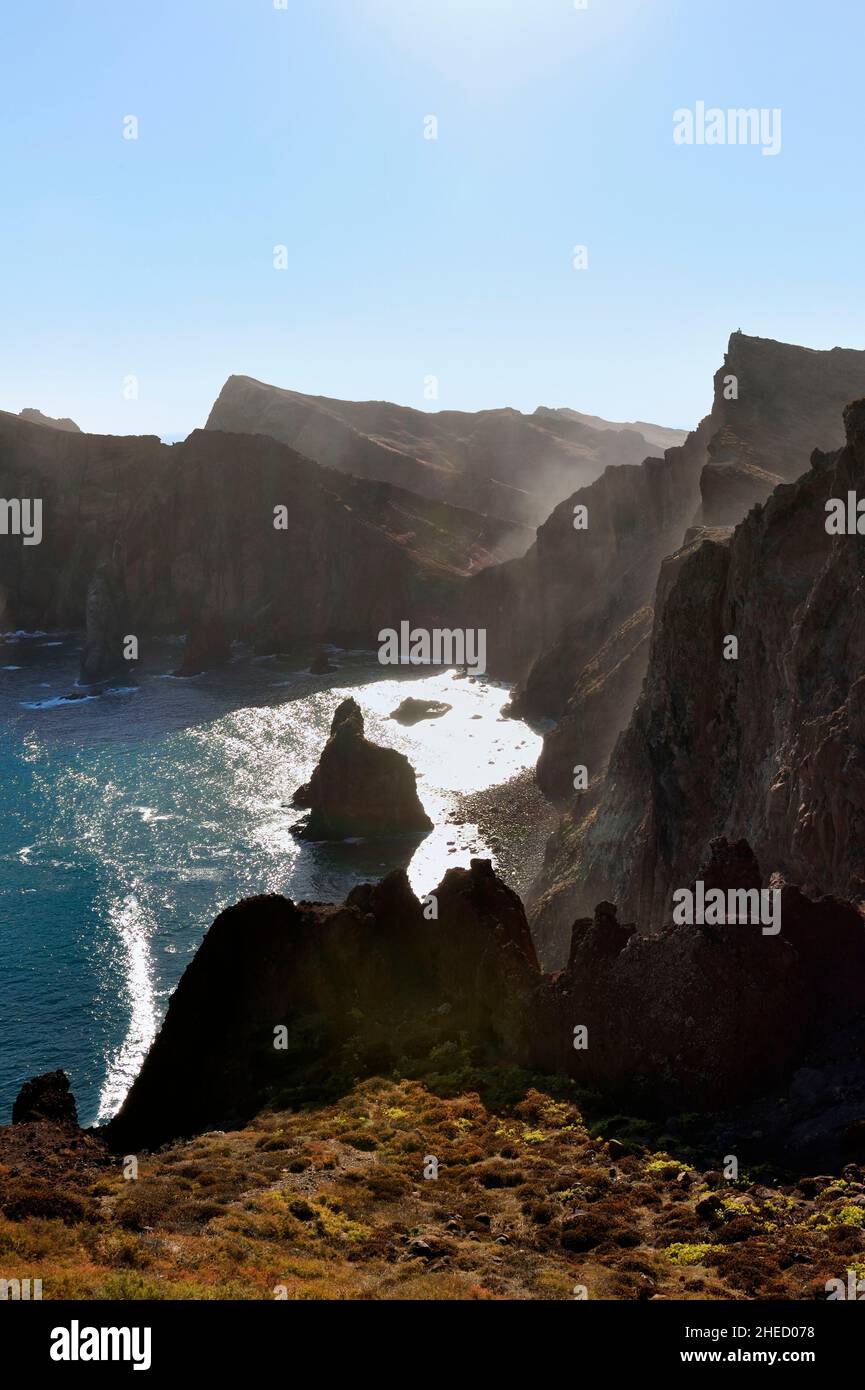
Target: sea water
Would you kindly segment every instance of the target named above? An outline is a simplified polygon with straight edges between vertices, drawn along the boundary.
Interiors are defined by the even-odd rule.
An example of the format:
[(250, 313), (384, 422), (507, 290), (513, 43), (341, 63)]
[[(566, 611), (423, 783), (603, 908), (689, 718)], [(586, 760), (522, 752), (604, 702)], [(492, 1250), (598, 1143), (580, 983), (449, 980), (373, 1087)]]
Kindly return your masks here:
[[(27, 1077), (63, 1066), (69, 1074), (83, 1124), (106, 1120), (118, 1109), (160, 1024), (171, 992), (218, 911), (247, 895), (276, 891), (297, 900), (340, 901), (351, 887), (403, 864), (418, 895), (435, 888), (445, 870), (478, 855), (496, 860), (476, 826), (449, 823), (459, 796), (507, 781), (536, 762), (541, 738), (523, 723), (501, 717), (508, 688), (481, 677), (469, 679), (454, 672), (384, 674), (373, 652), (331, 650), (337, 670), (322, 678), (306, 674), (310, 651), (261, 659), (237, 650), (230, 665), (188, 680), (170, 676), (180, 650), (167, 644), (149, 652), (146, 669), (97, 697), (75, 699), (80, 643), (68, 634), (7, 634), (0, 644), (0, 1123), (6, 1123), (17, 1090)], [(419, 794), (435, 827), (428, 836), (331, 844), (304, 842), (293, 832), (305, 814), (290, 806), (292, 794), (308, 778), (321, 752), (336, 705), (349, 694), (358, 699), (371, 740), (404, 751), (417, 772)], [(451, 703), (452, 711), (406, 728), (387, 717), (407, 694)]]

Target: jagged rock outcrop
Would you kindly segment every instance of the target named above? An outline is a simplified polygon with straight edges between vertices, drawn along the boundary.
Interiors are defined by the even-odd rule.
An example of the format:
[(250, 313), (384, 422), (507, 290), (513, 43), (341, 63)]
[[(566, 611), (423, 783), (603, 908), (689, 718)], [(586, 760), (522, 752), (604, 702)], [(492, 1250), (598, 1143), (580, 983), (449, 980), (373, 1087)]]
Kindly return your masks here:
[[(865, 400), (845, 410), (848, 443), (832, 456), (815, 451), (810, 471), (793, 484), (782, 485), (729, 535), (704, 533), (664, 566), (659, 591), (647, 678), (632, 720), (616, 747), (601, 798), (572, 839), (570, 864), (561, 853), (547, 875), (560, 885), (569, 875), (574, 889), (569, 902), (577, 913), (600, 896), (613, 898), (646, 926), (659, 927), (667, 918), (672, 890), (691, 882), (703, 845), (714, 836), (746, 837), (763, 865), (812, 892), (862, 899), (865, 892), (865, 543), (859, 535), (827, 535), (825, 503), (830, 497), (865, 496)], [(726, 636), (738, 639), (738, 659), (723, 658)]]
[(33, 408), (24, 408), (19, 413), (19, 418), (28, 422), (37, 424), (68, 432), (80, 433), (80, 428), (74, 421), (67, 417), (57, 418), (47, 416), (40, 410)]
[(532, 989), (537, 969), (520, 900), (495, 878), (487, 862), (474, 861), (470, 870), (451, 869), (437, 890), (438, 920), (427, 920), (402, 871), (393, 872), (379, 884), (356, 887), (342, 906), (295, 903), (278, 896), (252, 898), (218, 916), (173, 994), (163, 1026), (122, 1109), (107, 1130), (112, 1145), (152, 1146), (177, 1135), (240, 1122), (280, 1095), (286, 1102), (338, 1092), (351, 1076), (401, 1066), (408, 1070), (428, 1059), (431, 1049), (466, 1038), (488, 1055), (519, 1053), (526, 1045), (526, 1019), (513, 1003)]
[[(521, 902), (496, 876), (488, 861), (474, 860), (470, 869), (451, 869), (422, 908), (402, 871), (353, 890), (343, 905), (295, 904), (276, 895), (248, 900), (219, 915), (172, 997), (164, 1024), (107, 1138), (122, 1153), (207, 1129), (236, 1126), (269, 1104), (281, 1107), (337, 1094), (362, 1076), (377, 1073), (408, 1075), (508, 1064), (567, 1075), (620, 1096), (631, 1106), (664, 1114), (672, 1107), (706, 1109), (742, 1101), (787, 1076), (809, 1047), (861, 1010), (865, 999), (865, 930), (855, 907), (830, 899), (812, 902), (795, 887), (783, 886), (783, 930), (771, 938), (752, 925), (669, 927), (659, 935), (645, 936), (604, 901), (589, 919), (575, 922), (567, 968), (553, 977), (540, 974)], [(710, 861), (724, 881), (754, 875), (746, 847), (715, 846)]]
[(309, 782), (294, 792), (294, 805), (310, 808), (310, 816), (302, 833), (305, 838), (316, 840), (338, 840), (358, 836), (386, 836), (429, 831), (433, 826), (418, 797), (415, 773), (405, 755), (393, 749), (380, 747), (365, 738), (363, 714), (356, 701), (350, 696), (339, 705), (333, 717), (329, 739)]
[[(388, 481), (424, 496), (532, 526), (540, 524), (558, 501), (599, 474), (609, 464), (639, 463), (652, 446), (660, 427), (618, 426), (568, 411), (539, 410), (529, 417), (514, 409), (469, 412), (417, 410), (379, 401), (365, 402), (342, 401), (281, 389), (244, 376), (230, 376), (207, 418), (207, 429), (271, 435), (320, 463), (360, 477)], [(660, 434), (678, 436), (680, 432), (660, 430)]]
[(23, 1084), (13, 1105), (11, 1121), (13, 1125), (37, 1122), (48, 1122), (59, 1125), (78, 1127), (77, 1107), (67, 1074), (62, 1069), (34, 1077)]
[(707, 890), (719, 889), (725, 892), (731, 889), (743, 888), (747, 891), (763, 887), (758, 860), (745, 838), (730, 843), (725, 836), (719, 836), (710, 842), (708, 853), (698, 869), (697, 876)]
[(85, 685), (98, 684), (128, 671), (133, 664), (125, 659), (125, 638), (130, 635), (129, 618), (129, 607), (122, 562), (115, 555), (98, 566), (88, 586), (85, 605), (85, 637), (80, 669), (80, 682)]
[[(198, 431), (171, 447), (152, 437), (96, 436), (48, 429), (0, 412), (0, 496), (43, 500), (42, 544), (27, 546), (8, 539), (0, 550), (0, 617), (6, 628), (81, 628), (92, 576), (116, 554), (122, 555), (129, 627), (135, 635), (193, 633), (205, 614), (219, 613), (229, 639), (254, 643), (259, 651), (280, 651), (300, 639), (350, 638), (374, 646), (379, 631), (406, 619), (431, 628), (450, 618), (465, 575), (509, 553), (515, 527), (417, 496), (389, 484), (359, 480), (319, 466), (272, 439)], [(94, 631), (95, 648), (104, 645), (99, 631)]]
[(782, 932), (777, 936), (764, 936), (758, 926), (736, 924), (721, 928), (675, 925), (652, 937), (619, 925), (608, 904), (602, 904), (593, 920), (576, 922), (566, 970), (551, 983), (547, 1023), (537, 1031), (540, 1038), (562, 1040), (569, 1024), (588, 1028), (588, 1046), (568, 1060), (567, 1070), (587, 1084), (622, 1089), (649, 1104), (663, 1096), (669, 1105), (694, 1105), (702, 1109), (733, 1104), (785, 1075), (833, 1019), (850, 1018), (861, 1008), (865, 962), (865, 930), (859, 913), (849, 904), (827, 899), (815, 904), (791, 886), (782, 889)]

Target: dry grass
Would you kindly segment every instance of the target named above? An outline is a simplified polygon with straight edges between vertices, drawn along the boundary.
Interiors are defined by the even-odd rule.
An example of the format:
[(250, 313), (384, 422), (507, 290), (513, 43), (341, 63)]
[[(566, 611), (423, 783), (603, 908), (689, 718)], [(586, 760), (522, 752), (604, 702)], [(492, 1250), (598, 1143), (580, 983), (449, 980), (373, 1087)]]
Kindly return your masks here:
[[(475, 1093), (444, 1100), (419, 1082), (371, 1080), (359, 1085), (337, 1104), (295, 1112), (266, 1113), (241, 1132), (209, 1134), (140, 1159), (138, 1180), (124, 1180), (121, 1160), (107, 1157), (96, 1144), (64, 1150), (47, 1127), (21, 1126), (0, 1131), (0, 1277), (42, 1278), (44, 1298), (441, 1299), (571, 1299), (582, 1285), (590, 1298), (825, 1298), (825, 1281), (865, 1267), (865, 1188), (859, 1175), (780, 1188), (745, 1182), (734, 1185), (649, 1150), (630, 1152), (591, 1135), (574, 1105), (532, 1089), (517, 1106), (487, 1107)], [(424, 1178), (426, 1156), (438, 1159), (438, 1178)]]

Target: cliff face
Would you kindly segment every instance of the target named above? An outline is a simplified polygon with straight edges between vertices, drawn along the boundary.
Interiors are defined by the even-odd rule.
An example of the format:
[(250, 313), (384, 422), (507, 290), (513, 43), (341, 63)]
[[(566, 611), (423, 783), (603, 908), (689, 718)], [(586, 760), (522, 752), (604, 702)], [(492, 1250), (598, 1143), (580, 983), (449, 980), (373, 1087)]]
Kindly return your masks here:
[[(493, 873), (488, 862), (475, 860), (471, 868), (450, 870), (435, 893), (436, 918), (413, 897), (403, 871), (352, 891), (344, 905), (325, 906), (268, 897), (249, 900), (219, 915), (172, 997), (162, 1029), (107, 1137), (112, 1146), (126, 1152), (211, 1128), (235, 1127), (262, 1109), (340, 1093), (368, 1074), (422, 1075), (439, 1067), (512, 1064), (566, 1075), (624, 1098), (641, 1109), (704, 1108), (735, 1102), (779, 1081), (814, 1042), (865, 1004), (865, 931), (858, 911), (834, 900), (812, 903), (795, 888), (784, 888), (783, 932), (767, 938), (754, 926), (677, 927), (653, 938), (619, 922), (609, 903), (574, 926), (567, 969), (555, 977), (540, 974), (521, 901)], [(719, 846), (704, 871), (708, 882), (749, 879), (759, 872), (745, 848)]]
[[(559, 887), (570, 879), (569, 907), (578, 912), (601, 896), (609, 896), (649, 928), (669, 920), (672, 891), (691, 881), (703, 844), (714, 835), (745, 836), (767, 869), (803, 884), (807, 890), (861, 899), (865, 891), (865, 545), (862, 536), (826, 534), (826, 499), (865, 494), (865, 401), (857, 401), (844, 412), (848, 445), (831, 456), (815, 451), (809, 471), (795, 483), (781, 486), (729, 535), (701, 533), (662, 569), (647, 679), (629, 726), (616, 747), (600, 800), (554, 855), (547, 877)], [(730, 634), (738, 639), (738, 659), (724, 659), (724, 641)]]
[[(836, 348), (820, 351), (737, 333), (732, 334), (724, 366), (715, 377), (716, 429), (725, 431), (714, 447), (724, 447), (727, 454), (790, 482), (804, 472), (811, 449), (831, 450), (845, 443), (841, 413), (846, 403), (862, 395), (865, 354), (860, 350)], [(718, 395), (723, 393), (725, 376), (736, 377), (737, 399), (719, 402)]]
[[(354, 479), (319, 466), (271, 439), (197, 431), (185, 442), (168, 448), (152, 437), (106, 437), (62, 432), (0, 414), (0, 496), (43, 501), (42, 544), (25, 546), (19, 536), (0, 537), (0, 627), (81, 627), (89, 611), (87, 680), (106, 673), (99, 653), (110, 659), (120, 625), (131, 633), (193, 631), (220, 622), (229, 639), (242, 638), (270, 651), (298, 637), (352, 634), (372, 642), (380, 628), (408, 618), (420, 623), (447, 609), (467, 572), (510, 554), (520, 529), (416, 496), (388, 484)], [(116, 581), (106, 587), (106, 562), (116, 567)]]
[(347, 402), (280, 389), (243, 376), (232, 376), (225, 384), (208, 418), (206, 429), (271, 435), (320, 463), (360, 477), (385, 480), (432, 498), (533, 526), (540, 524), (557, 502), (613, 464), (639, 464), (658, 435), (678, 437), (680, 433), (646, 425), (647, 439), (638, 425), (617, 427), (570, 411), (539, 410), (529, 416), (512, 409), (466, 412), (448, 411), (424, 412), (384, 402)]
[[(475, 621), (487, 627), (491, 671), (520, 683), (513, 706), (523, 714), (556, 718), (557, 731), (547, 738), (538, 776), (543, 790), (556, 799), (570, 796), (573, 765), (586, 764), (592, 777), (602, 772), (618, 733), (625, 727), (647, 666), (646, 617), (664, 558), (679, 550), (691, 525), (733, 525), (781, 480), (792, 480), (806, 470), (813, 447), (836, 448), (842, 441), (841, 410), (865, 388), (865, 353), (849, 350), (815, 351), (733, 333), (723, 364), (715, 374), (712, 411), (682, 445), (635, 467), (608, 468), (599, 479), (562, 502), (538, 531), (536, 543), (525, 557), (475, 575), (469, 583), (466, 601)], [(574, 529), (576, 506), (587, 509), (586, 529)]]
[[(645, 674), (653, 616), (653, 608), (647, 604), (628, 616), (603, 644), (585, 660), (561, 717), (545, 737), (536, 773), (538, 782), (548, 796), (557, 800), (572, 799), (574, 791), (574, 768), (579, 765), (585, 766), (590, 780), (600, 777), (620, 730), (624, 711), (634, 708)], [(565, 642), (556, 644), (544, 664), (545, 669), (568, 652)]]

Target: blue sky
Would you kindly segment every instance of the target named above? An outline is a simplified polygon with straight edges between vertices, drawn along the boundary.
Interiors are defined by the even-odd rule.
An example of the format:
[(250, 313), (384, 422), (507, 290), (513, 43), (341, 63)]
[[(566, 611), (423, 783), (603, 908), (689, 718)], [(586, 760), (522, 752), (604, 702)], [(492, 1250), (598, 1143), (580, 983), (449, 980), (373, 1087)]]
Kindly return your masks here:
[[(99, 432), (182, 434), (202, 423), (226, 376), (237, 372), (309, 392), (357, 399), (384, 398), (423, 408), (566, 405), (598, 414), (690, 426), (709, 408), (712, 373), (734, 328), (818, 347), (865, 346), (861, 71), (865, 8), (854, 0), (590, 0), (582, 11), (570, 0), (288, 0), (281, 10), (270, 0), (12, 0), (4, 9), (0, 75), (0, 318), (0, 408), (35, 406)], [(672, 112), (703, 100), (710, 106), (781, 108), (783, 148), (775, 158), (752, 146), (676, 146)], [(572, 267), (576, 244), (588, 247), (588, 270)], [(122, 138), (127, 115), (139, 118), (139, 139)], [(422, 138), (428, 115), (438, 119), (438, 140)], [(438, 401), (423, 397), (428, 376), (439, 378)], [(272, 266), (276, 245), (287, 247), (287, 270)], [(124, 379), (138, 380), (138, 399), (124, 399)]]

